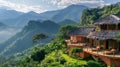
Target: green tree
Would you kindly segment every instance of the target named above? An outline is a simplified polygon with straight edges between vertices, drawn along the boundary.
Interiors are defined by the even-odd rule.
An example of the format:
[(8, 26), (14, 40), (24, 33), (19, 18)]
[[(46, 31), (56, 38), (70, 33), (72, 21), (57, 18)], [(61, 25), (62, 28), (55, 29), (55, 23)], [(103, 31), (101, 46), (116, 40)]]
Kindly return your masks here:
[(71, 25), (67, 25), (62, 27), (59, 29), (59, 31), (57, 35), (56, 35), (58, 39), (68, 39), (69, 37), (68, 36), (69, 32), (79, 27)]
[(32, 41), (35, 42), (39, 41), (39, 40), (48, 38), (48, 36), (43, 33), (38, 33), (40, 34), (36, 34), (33, 38)]

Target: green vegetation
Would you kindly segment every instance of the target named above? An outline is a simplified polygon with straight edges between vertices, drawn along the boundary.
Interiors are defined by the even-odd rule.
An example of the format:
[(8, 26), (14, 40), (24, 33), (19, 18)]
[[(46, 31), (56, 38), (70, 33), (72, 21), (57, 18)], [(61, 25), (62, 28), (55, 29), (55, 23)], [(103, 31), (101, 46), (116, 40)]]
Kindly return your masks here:
[(119, 5), (120, 3), (116, 3), (118, 4), (115, 4), (103, 7), (104, 8), (96, 8), (84, 10), (82, 14), (81, 20), (81, 24), (84, 24), (82, 25), (87, 24), (91, 24), (96, 20), (104, 17), (111, 14), (120, 14), (120, 6)]
[(80, 48), (73, 48), (70, 52), (70, 56), (73, 57), (75, 57), (75, 53), (81, 53), (82, 51), (82, 49)]
[(57, 38), (62, 39), (68, 39), (69, 38), (68, 35), (69, 32), (79, 27), (72, 25), (67, 25), (62, 27), (59, 29), (59, 31), (57, 35), (56, 34)]
[(99, 62), (91, 61), (92, 60), (88, 61), (88, 67), (103, 67), (102, 64), (98, 63)]
[(48, 36), (42, 33), (38, 34), (37, 34), (34, 36), (32, 41), (35, 42), (39, 40), (48, 38)]
[(118, 41), (120, 41), (120, 33), (115, 35), (117, 37), (115, 39)]
[[(67, 47), (65, 40), (66, 39), (69, 37), (67, 36), (69, 32), (77, 28), (77, 26), (66, 25), (66, 26), (61, 27), (55, 39), (54, 39), (49, 43), (46, 45), (42, 47), (39, 46), (39, 45), (27, 51), (28, 52), (30, 52), (25, 54), (27, 55), (21, 58), (22, 59), (17, 60), (15, 59), (18, 59), (17, 56), (20, 54), (17, 55), (16, 54), (16, 58), (13, 57), (12, 59), (8, 59), (0, 64), (1, 67), (16, 67), (14, 66), (19, 67), (93, 67), (92, 64), (98, 66), (96, 67), (101, 67), (102, 64), (99, 63), (90, 58), (86, 59), (88, 60), (80, 58), (77, 57), (72, 57), (68, 55), (67, 52), (68, 54), (68, 48), (70, 47)], [(33, 42), (40, 41), (43, 39), (46, 39), (48, 36), (42, 33), (38, 34), (33, 37)], [(72, 49), (71, 54), (72, 56), (75, 54), (73, 53), (78, 53), (82, 52), (82, 49), (78, 48), (73, 48), (75, 49)], [(92, 60), (92, 62), (87, 61), (89, 60)], [(104, 67), (103, 65), (102, 67)]]
[[(77, 66), (83, 66), (87, 64), (87, 61), (81, 60), (77, 60), (73, 58), (72, 59), (69, 55), (65, 54), (60, 50), (59, 50), (56, 55), (56, 52), (53, 52), (47, 56), (46, 57), (41, 63), (40, 65), (43, 67), (53, 67), (54, 64), (54, 66), (63, 67), (67, 67), (65, 66), (70, 67), (70, 66), (74, 67), (75, 64), (77, 64)], [(48, 66), (45, 66), (46, 65)]]

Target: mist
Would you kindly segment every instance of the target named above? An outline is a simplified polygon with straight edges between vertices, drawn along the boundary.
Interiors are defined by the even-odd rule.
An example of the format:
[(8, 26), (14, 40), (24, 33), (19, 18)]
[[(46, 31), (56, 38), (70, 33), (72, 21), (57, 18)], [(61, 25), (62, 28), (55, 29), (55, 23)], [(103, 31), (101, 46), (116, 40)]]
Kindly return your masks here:
[(16, 33), (20, 31), (20, 29), (12, 28), (8, 28), (10, 29), (6, 29), (0, 30), (0, 43), (5, 41), (16, 34)]

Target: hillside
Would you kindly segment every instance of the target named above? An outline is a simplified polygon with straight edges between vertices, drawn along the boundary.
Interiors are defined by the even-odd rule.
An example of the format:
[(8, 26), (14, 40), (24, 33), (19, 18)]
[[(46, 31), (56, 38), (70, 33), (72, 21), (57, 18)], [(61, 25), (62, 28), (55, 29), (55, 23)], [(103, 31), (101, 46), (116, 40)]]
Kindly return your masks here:
[(60, 22), (57, 23), (62, 26), (69, 25), (76, 25), (78, 23), (72, 20), (66, 19)]
[[(120, 3), (120, 2), (115, 4), (114, 4), (107, 6), (106, 6), (102, 8), (97, 8), (84, 10), (81, 18), (81, 23), (84, 24), (90, 24), (94, 22), (92, 21), (94, 21), (101, 18), (111, 14), (120, 14), (120, 5), (119, 7)], [(86, 19), (85, 20), (85, 18), (86, 18)]]
[(1, 30), (7, 27), (8, 26), (0, 22), (0, 30)]
[(33, 36), (39, 33), (43, 33), (47, 35), (48, 35), (49, 38), (41, 42), (45, 43), (49, 42), (53, 37), (55, 33), (57, 33), (58, 30), (60, 26), (57, 24), (51, 21), (47, 20), (42, 22), (40, 21), (29, 21), (28, 25), (23, 28), (21, 32), (18, 33), (14, 36), (9, 39), (5, 42), (1, 44), (0, 43), (1, 47), (0, 45), (0, 50), (1, 54), (11, 55), (12, 54), (19, 52), (21, 52), (35, 45), (37, 43), (32, 43), (32, 40)]

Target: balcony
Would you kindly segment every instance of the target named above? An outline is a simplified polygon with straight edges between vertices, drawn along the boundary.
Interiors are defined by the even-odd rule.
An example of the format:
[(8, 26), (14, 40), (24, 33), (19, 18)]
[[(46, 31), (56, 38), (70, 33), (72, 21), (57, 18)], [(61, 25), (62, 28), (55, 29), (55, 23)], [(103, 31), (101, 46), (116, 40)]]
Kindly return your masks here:
[(102, 56), (110, 58), (115, 58), (113, 59), (117, 58), (115, 59), (120, 59), (120, 52), (112, 49), (113, 50), (101, 50), (96, 48), (88, 47), (84, 47), (83, 50), (85, 52), (95, 56)]

